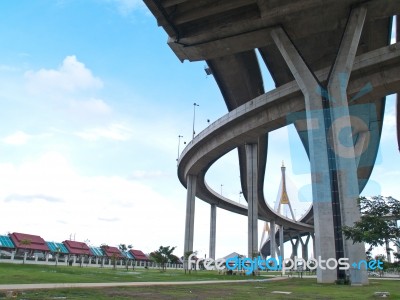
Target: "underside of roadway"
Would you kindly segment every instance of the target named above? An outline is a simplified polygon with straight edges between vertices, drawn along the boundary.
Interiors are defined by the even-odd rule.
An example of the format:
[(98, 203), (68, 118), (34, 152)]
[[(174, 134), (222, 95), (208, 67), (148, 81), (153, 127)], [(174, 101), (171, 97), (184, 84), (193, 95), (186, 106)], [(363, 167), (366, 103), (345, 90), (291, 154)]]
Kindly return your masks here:
[[(279, 25), (285, 30), (311, 70), (317, 74), (322, 83), (327, 79), (331, 65), (334, 63), (351, 8), (363, 3), (367, 6), (367, 14), (347, 92), (349, 100), (353, 97), (368, 83), (372, 83), (372, 91), (352, 102), (351, 105), (370, 104), (376, 109), (369, 115), (369, 127), (371, 134), (372, 144), (360, 158), (358, 165), (358, 174), (360, 193), (365, 186), (371, 174), (376, 158), (382, 127), (386, 95), (400, 91), (399, 76), (399, 45), (389, 47), (393, 15), (400, 15), (400, 1), (390, 0), (374, 0), (370, 1), (350, 0), (234, 0), (226, 1), (204, 0), (143, 0), (169, 36), (168, 43), (179, 59), (193, 61), (205, 60), (217, 83), (230, 113), (213, 123), (195, 138), (184, 150), (179, 161), (178, 176), (185, 187), (187, 174), (197, 175), (197, 197), (209, 203), (215, 203), (218, 207), (247, 216), (247, 207), (225, 198), (210, 189), (204, 179), (206, 172), (215, 161), (234, 148), (238, 149), (242, 191), (246, 198), (247, 193), (246, 170), (246, 157), (244, 147), (245, 143), (258, 143), (259, 154), (258, 167), (258, 204), (259, 218), (268, 221), (275, 220), (276, 224), (283, 225), (285, 242), (293, 235), (304, 234), (313, 231), (313, 215), (312, 208), (297, 222), (279, 215), (267, 204), (263, 191), (264, 180), (269, 178), (265, 173), (268, 145), (268, 132), (289, 124), (286, 117), (289, 113), (305, 111), (304, 98), (283, 58), (271, 38), (271, 30)], [(260, 69), (262, 62), (267, 67), (276, 85), (276, 89), (266, 94)], [(308, 142), (306, 133), (298, 132), (308, 154)], [(269, 247), (266, 243), (261, 250), (264, 255), (269, 254)], [(262, 61), (257, 60), (256, 51), (260, 53)], [(385, 52), (379, 59), (380, 52)]]

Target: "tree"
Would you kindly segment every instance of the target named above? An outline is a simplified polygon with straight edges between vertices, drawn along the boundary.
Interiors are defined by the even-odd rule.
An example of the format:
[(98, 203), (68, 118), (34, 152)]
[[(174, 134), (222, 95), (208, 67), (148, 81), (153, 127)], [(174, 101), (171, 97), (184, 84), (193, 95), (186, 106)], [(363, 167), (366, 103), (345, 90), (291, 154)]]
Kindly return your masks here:
[[(128, 271), (129, 265), (129, 261), (130, 261), (126, 253), (129, 250), (134, 246), (130, 245), (126, 246), (126, 244), (119, 244), (118, 247), (120, 251), (124, 253), (124, 259), (126, 267), (127, 272)], [(133, 268), (134, 270), (134, 265)]]
[(188, 251), (184, 253), (184, 265), (185, 275), (187, 270), (188, 270), (190, 275), (192, 267), (193, 266), (189, 266), (189, 264), (188, 260), (189, 256), (193, 254), (197, 255), (197, 251)]
[(150, 254), (150, 259), (151, 259), (155, 262), (161, 265), (162, 271), (165, 271), (166, 269), (166, 264), (174, 259), (172, 253), (175, 249), (177, 247), (172, 247), (168, 246), (166, 247), (160, 246), (159, 249), (151, 253)]
[(342, 227), (342, 231), (346, 239), (352, 239), (353, 243), (360, 242), (364, 242), (370, 245), (368, 252), (370, 252), (373, 247), (385, 245), (386, 246), (387, 258), (389, 259), (391, 250), (389, 247), (389, 242), (397, 243), (397, 242), (400, 237), (400, 228), (398, 228), (396, 220), (400, 219), (400, 201), (399, 201), (391, 197), (375, 196), (370, 199), (363, 197), (359, 198), (358, 201), (361, 213), (361, 217), (359, 221), (355, 222), (353, 227), (345, 226)]

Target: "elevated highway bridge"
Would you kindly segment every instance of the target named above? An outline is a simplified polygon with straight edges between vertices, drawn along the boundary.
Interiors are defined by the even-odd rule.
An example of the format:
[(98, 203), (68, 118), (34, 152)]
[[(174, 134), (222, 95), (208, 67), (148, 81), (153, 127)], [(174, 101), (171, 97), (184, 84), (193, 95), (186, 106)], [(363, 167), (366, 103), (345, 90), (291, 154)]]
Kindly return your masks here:
[[(339, 232), (341, 224), (350, 225), (359, 217), (354, 199), (365, 186), (374, 167), (382, 126), (386, 95), (399, 92), (399, 44), (390, 45), (393, 16), (400, 14), (400, 2), (388, 0), (324, 0), (234, 0), (226, 1), (204, 0), (143, 0), (168, 35), (168, 44), (180, 60), (206, 61), (220, 89), (229, 112), (194, 138), (183, 151), (178, 166), (178, 178), (188, 190), (185, 241), (185, 252), (193, 250), (194, 202), (195, 196), (211, 204), (212, 216), (217, 206), (249, 217), (249, 256), (258, 251), (257, 219), (272, 221), (282, 226), (286, 232), (305, 233), (315, 231), (317, 242), (317, 255), (339, 258), (345, 256), (357, 260), (363, 256), (363, 245), (352, 245), (344, 240)], [(313, 208), (299, 221), (295, 222), (276, 213), (265, 201), (263, 187), (268, 146), (268, 132), (290, 124), (294, 124), (310, 159), (313, 189)], [(247, 207), (225, 198), (211, 189), (205, 181), (205, 173), (215, 161), (234, 148), (238, 149), (242, 191), (248, 203)], [(259, 63), (265, 63), (277, 88), (265, 94)], [(344, 146), (336, 138), (342, 128), (352, 127), (352, 147)], [(345, 274), (318, 270), (318, 282), (332, 282)], [(215, 250), (215, 221), (211, 221), (210, 257)], [(366, 274), (363, 274), (359, 283), (366, 283)], [(260, 53), (263, 61), (258, 61), (256, 51)], [(369, 86), (368, 93), (363, 92), (364, 86)]]

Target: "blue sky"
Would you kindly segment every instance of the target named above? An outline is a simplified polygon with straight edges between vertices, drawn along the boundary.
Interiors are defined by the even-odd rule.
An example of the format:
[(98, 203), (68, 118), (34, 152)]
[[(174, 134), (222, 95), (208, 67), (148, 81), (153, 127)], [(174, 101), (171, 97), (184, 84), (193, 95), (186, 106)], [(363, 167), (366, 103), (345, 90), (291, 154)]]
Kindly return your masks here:
[[(128, 243), (146, 252), (154, 250), (161, 245), (177, 246), (177, 254), (183, 253), (183, 244), (186, 191), (180, 184), (176, 175), (176, 162), (178, 147), (178, 135), (183, 135), (179, 150), (184, 148), (183, 142), (191, 139), (194, 102), (201, 104), (196, 109), (196, 133), (207, 127), (207, 118), (212, 122), (227, 113), (222, 97), (212, 76), (206, 77), (203, 62), (180, 62), (166, 43), (167, 36), (141, 1), (129, 0), (33, 0), (18, 1), (1, 1), (0, 6), (0, 116), (2, 123), (0, 130), (0, 233), (21, 232), (40, 235), (47, 240), (61, 241), (69, 238), (72, 233), (78, 241), (90, 240), (92, 245)], [(308, 161), (296, 135), (285, 129), (281, 129), (270, 134), (270, 142), (265, 191), (269, 201), (272, 205), (278, 192), (281, 160), (285, 160), (288, 175), (293, 183), (293, 198), (298, 198), (295, 190), (309, 183), (309, 174), (293, 174), (290, 160)], [(367, 187), (375, 195), (378, 186), (382, 194), (400, 197), (395, 184), (400, 168), (395, 138), (394, 97), (388, 100), (386, 121), (382, 139), (382, 159), (374, 171), (374, 183)], [(247, 253), (247, 219), (218, 209), (217, 218), (217, 257), (234, 251)], [(241, 203), (237, 155), (234, 150), (216, 163), (207, 176), (211, 186), (223, 195)], [(208, 254), (209, 222), (209, 205), (197, 200), (194, 249)], [(308, 206), (295, 200), (298, 215)], [(272, 83), (264, 69), (266, 89), (272, 88)]]

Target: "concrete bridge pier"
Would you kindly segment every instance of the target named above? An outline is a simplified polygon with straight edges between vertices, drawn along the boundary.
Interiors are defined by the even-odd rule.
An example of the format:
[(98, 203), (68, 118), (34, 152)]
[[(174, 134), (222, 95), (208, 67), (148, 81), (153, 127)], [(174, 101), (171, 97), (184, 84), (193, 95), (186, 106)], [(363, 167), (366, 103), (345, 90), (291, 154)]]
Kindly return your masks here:
[[(298, 255), (298, 248), (300, 241), (300, 237), (299, 236), (292, 238), (291, 236), (290, 238), (290, 242), (292, 246), (292, 252), (290, 257), (293, 261)], [(293, 241), (294, 239), (295, 241), (295, 242)]]
[(302, 258), (306, 261), (308, 261), (309, 258), (308, 253), (308, 246), (310, 238), (310, 236), (312, 235), (308, 234), (305, 241), (304, 242), (300, 236), (299, 238), (302, 248)]
[[(397, 97), (397, 106), (396, 110), (397, 118), (397, 132), (398, 146), (399, 152), (400, 150), (400, 95), (398, 92)], [(400, 15), (397, 15), (396, 18), (396, 42), (400, 42), (400, 22), (399, 17), (400, 19)]]
[[(333, 185), (333, 193), (337, 193), (336, 209), (334, 205), (334, 215), (335, 237), (338, 239), (342, 238), (343, 248), (343, 254), (336, 257), (345, 257), (349, 258), (350, 263), (366, 259), (365, 252), (365, 247), (364, 243), (355, 243), (354, 245), (352, 240), (343, 239), (342, 234), (340, 232), (342, 225), (351, 226), (360, 219), (361, 215), (358, 205), (357, 200), (359, 196), (359, 190), (356, 161), (368, 147), (369, 133), (369, 124), (367, 124), (357, 116), (351, 115), (349, 111), (349, 103), (347, 97), (346, 90), (352, 69), (367, 11), (366, 7), (361, 6), (352, 10), (339, 49), (336, 60), (331, 71), (327, 86), (328, 94), (330, 98), (330, 108), (329, 110), (331, 118), (330, 137), (331, 147), (334, 153), (333, 157), (335, 162), (333, 165), (334, 171), (332, 177), (337, 180), (337, 186)], [(368, 279), (366, 270), (358, 271), (358, 275), (351, 271), (351, 282), (355, 284), (368, 284)], [(352, 130), (347, 140), (343, 141), (343, 130)], [(353, 135), (359, 134), (359, 136), (355, 145), (353, 141)]]
[(255, 253), (258, 253), (258, 192), (257, 188), (258, 176), (258, 146), (256, 143), (254, 143), (245, 145), (246, 157), (246, 167), (247, 190), (248, 212), (248, 257), (253, 257)]
[(210, 223), (210, 235), (209, 254), (209, 258), (215, 259), (216, 239), (216, 204), (211, 204)]
[(285, 259), (284, 252), (284, 229), (283, 225), (280, 225), (279, 230), (279, 240), (280, 256), (283, 258), (281, 259)]
[(313, 257), (316, 258), (316, 243), (315, 232), (312, 236), (312, 240), (313, 244), (312, 246), (313, 248), (312, 247), (313, 251)]
[[(347, 257), (352, 263), (365, 258), (365, 251), (363, 243), (354, 244), (349, 240), (344, 241), (340, 230), (342, 225), (352, 226), (354, 222), (359, 219), (360, 215), (356, 200), (359, 192), (356, 162), (356, 156), (355, 147), (359, 152), (366, 148), (362, 145), (354, 145), (353, 138), (354, 134), (360, 134), (360, 144), (364, 142), (368, 131), (364, 132), (362, 120), (349, 114), (348, 103), (346, 92), (366, 14), (366, 6), (361, 6), (353, 9), (349, 17), (340, 45), (335, 62), (328, 77), (326, 86), (322, 85), (305, 61), (282, 27), (278, 27), (272, 30), (271, 34), (274, 41), (291, 71), (305, 98), (306, 114), (306, 120), (297, 120), (295, 125), (298, 130), (307, 130), (309, 152), (311, 168), (314, 218), (316, 241), (316, 257), (320, 256), (324, 260)], [(345, 278), (345, 272), (341, 270), (317, 268), (317, 281), (321, 283), (331, 283), (340, 278)], [(361, 271), (355, 276), (356, 272), (350, 272), (352, 282), (363, 284), (368, 282), (366, 271)], [(348, 137), (349, 141), (342, 142), (342, 129), (352, 130)]]
[[(319, 86), (314, 76), (296, 49), (283, 29), (279, 27), (272, 31), (272, 36), (274, 41), (289, 67), (305, 97), (306, 111), (307, 119), (303, 129), (305, 130), (317, 127), (321, 130), (307, 130), (310, 147), (309, 152), (310, 157), (314, 216), (314, 220), (316, 236), (316, 257), (320, 256), (324, 259), (336, 257), (334, 235), (332, 209), (332, 195), (331, 195), (329, 167), (327, 155), (326, 130), (325, 123), (319, 120), (324, 120), (322, 101), (322, 96), (315, 91)], [(336, 271), (317, 268), (317, 281), (320, 283), (333, 283), (337, 278)]]
[[(187, 192), (186, 215), (185, 229), (184, 246), (184, 258), (186, 255), (186, 253), (194, 251), (193, 250), (194, 227), (195, 205), (196, 186), (197, 180), (197, 176), (193, 175), (187, 175)], [(188, 265), (185, 258), (184, 267), (187, 271)]]
[(276, 225), (274, 220), (273, 220), (271, 221), (270, 222), (270, 254), (271, 258), (276, 258), (276, 240), (275, 236), (276, 234), (275, 225)]

